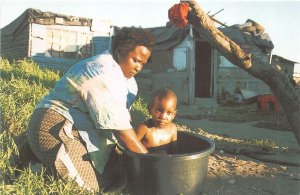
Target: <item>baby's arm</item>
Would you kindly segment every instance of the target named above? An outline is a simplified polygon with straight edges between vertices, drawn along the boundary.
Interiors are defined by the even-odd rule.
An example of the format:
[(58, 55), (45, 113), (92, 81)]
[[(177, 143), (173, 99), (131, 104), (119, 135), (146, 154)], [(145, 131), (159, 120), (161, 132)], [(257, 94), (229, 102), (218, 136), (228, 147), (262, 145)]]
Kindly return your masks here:
[(135, 130), (138, 140), (142, 140), (145, 135), (148, 128), (147, 127), (145, 124), (146, 123), (140, 123)]
[(173, 127), (172, 125), (172, 130), (173, 132), (171, 141), (170, 146), (168, 152), (170, 154), (178, 154), (179, 151), (178, 150), (177, 135), (177, 129), (174, 123), (173, 125), (172, 123)]
[(172, 130), (173, 132), (171, 141), (177, 141), (177, 129), (175, 124), (172, 124)]

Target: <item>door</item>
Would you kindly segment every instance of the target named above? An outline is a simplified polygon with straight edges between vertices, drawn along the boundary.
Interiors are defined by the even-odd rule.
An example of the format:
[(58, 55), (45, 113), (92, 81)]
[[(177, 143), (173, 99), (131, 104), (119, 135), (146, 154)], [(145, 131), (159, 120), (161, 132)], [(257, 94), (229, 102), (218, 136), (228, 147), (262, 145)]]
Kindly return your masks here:
[(208, 98), (212, 96), (213, 87), (212, 76), (212, 50), (209, 44), (206, 42), (201, 41), (197, 41), (195, 45), (195, 97), (204, 98)]

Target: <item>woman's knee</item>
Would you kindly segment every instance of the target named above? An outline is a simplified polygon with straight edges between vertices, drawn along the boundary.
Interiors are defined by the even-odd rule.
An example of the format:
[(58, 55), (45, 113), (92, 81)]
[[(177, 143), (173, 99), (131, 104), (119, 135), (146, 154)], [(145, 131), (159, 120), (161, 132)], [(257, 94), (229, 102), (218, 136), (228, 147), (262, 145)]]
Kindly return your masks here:
[[(33, 113), (30, 119), (27, 132), (27, 136), (31, 149), (35, 155), (40, 161), (48, 166), (53, 165), (58, 151), (62, 143), (58, 138), (58, 135), (61, 128), (62, 119), (55, 116), (49, 115), (49, 111), (46, 109), (36, 109)], [(54, 115), (57, 113), (53, 113)]]

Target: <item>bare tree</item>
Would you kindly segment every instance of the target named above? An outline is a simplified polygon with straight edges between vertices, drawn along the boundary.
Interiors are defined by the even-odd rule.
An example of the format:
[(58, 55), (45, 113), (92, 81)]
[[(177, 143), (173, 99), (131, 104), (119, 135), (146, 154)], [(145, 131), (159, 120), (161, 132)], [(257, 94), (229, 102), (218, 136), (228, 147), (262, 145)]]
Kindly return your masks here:
[(215, 26), (211, 18), (203, 11), (198, 3), (195, 0), (185, 1), (189, 3), (188, 22), (193, 25), (193, 30), (200, 34), (203, 39), (207, 41), (210, 45), (218, 51), (228, 60), (257, 78), (265, 82), (270, 88), (278, 100), (285, 112), (288, 120), (300, 147), (300, 97), (296, 90), (278, 64), (277, 65), (275, 59), (269, 64), (263, 61), (258, 57), (245, 52), (241, 46), (237, 44), (225, 35), (218, 29)]

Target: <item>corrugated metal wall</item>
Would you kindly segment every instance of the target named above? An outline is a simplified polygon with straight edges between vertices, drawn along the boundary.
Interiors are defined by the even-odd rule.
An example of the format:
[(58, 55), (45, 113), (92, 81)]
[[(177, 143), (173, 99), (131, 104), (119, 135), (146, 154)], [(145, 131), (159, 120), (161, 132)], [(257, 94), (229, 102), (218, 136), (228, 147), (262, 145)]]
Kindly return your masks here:
[(236, 94), (236, 89), (244, 89), (253, 91), (257, 94), (259, 95), (260, 94), (271, 93), (271, 91), (268, 85), (267, 85), (262, 81), (254, 77), (245, 71), (238, 67), (218, 67), (218, 75), (217, 80), (218, 90), (218, 94), (222, 94), (222, 92), (227, 92), (232, 95)]
[(1, 56), (10, 59), (20, 59), (25, 57), (28, 55), (29, 41), (29, 33), (30, 29), (29, 26), (24, 27), (26, 28), (20, 29), (20, 31), (12, 32), (12, 34), (9, 34), (5, 35), (1, 33)]
[[(254, 92), (258, 95), (265, 94), (267, 93), (272, 94), (269, 86), (262, 81), (263, 80), (258, 79), (242, 69), (232, 64), (222, 56), (220, 56), (220, 62), (221, 63), (217, 64), (218, 74), (217, 80), (218, 84), (218, 95), (225, 91), (233, 95), (235, 94), (237, 88), (242, 89), (250, 90)], [(290, 63), (282, 61), (277, 61), (278, 64), (285, 73), (288, 78), (292, 78), (294, 63), (290, 62)], [(255, 55), (261, 58), (261, 60), (268, 64), (270, 55), (261, 53), (256, 53), (253, 51), (252, 55)]]
[(93, 56), (99, 54), (103, 53), (106, 50), (110, 50), (111, 44), (111, 37), (97, 36), (98, 37), (93, 37), (92, 42), (92, 54)]
[[(150, 58), (144, 68), (141, 74), (136, 77), (139, 88), (139, 92), (144, 96), (149, 96), (157, 89), (165, 87), (170, 87), (177, 94), (179, 102), (187, 104), (192, 104), (194, 99), (191, 95), (193, 95), (191, 87), (194, 87), (194, 83), (189, 83), (194, 81), (190, 76), (189, 71), (193, 71), (195, 69), (190, 69), (195, 60), (192, 60), (194, 55), (193, 51), (190, 52), (192, 46), (193, 46), (191, 42), (193, 41), (188, 35), (183, 41), (174, 48), (170, 50), (162, 51), (153, 51)], [(192, 84), (192, 86), (189, 85)]]

